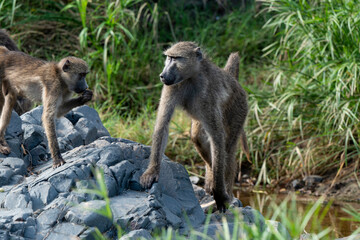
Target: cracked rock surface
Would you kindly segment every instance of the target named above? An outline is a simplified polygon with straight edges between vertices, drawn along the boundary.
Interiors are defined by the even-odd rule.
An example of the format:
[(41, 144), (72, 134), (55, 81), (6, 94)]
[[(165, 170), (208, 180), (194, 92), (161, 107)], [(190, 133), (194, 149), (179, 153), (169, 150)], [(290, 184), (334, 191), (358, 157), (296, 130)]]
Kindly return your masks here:
[[(38, 107), (20, 117), (13, 111), (11, 121), (6, 133), (6, 139), (12, 150), (8, 156), (0, 154), (0, 239), (93, 239), (96, 228), (110, 239), (117, 239), (117, 230), (114, 224), (118, 225), (127, 233), (120, 239), (151, 239), (151, 234), (155, 229), (172, 227), (182, 234), (187, 234), (191, 228), (203, 233), (206, 207), (201, 208), (200, 204), (206, 204), (213, 199), (200, 188), (193, 186), (184, 167), (180, 164), (169, 161), (167, 157), (163, 156), (159, 180), (148, 190), (142, 189), (139, 180), (148, 165), (150, 153), (150, 147), (129, 140), (111, 137), (103, 125), (96, 111), (88, 106), (83, 106), (74, 109), (63, 117), (56, 120), (56, 130), (61, 152), (66, 164), (52, 170), (52, 162), (41, 120), (42, 107)], [(107, 210), (106, 201), (83, 189), (90, 189), (97, 185), (92, 170), (97, 167), (104, 171), (104, 180), (107, 190), (112, 220), (98, 213)], [(249, 207), (242, 208), (241, 202), (237, 199), (233, 205), (238, 215), (242, 215), (244, 222), (249, 225), (257, 224), (266, 231), (265, 221), (259, 212)], [(234, 227), (234, 215), (229, 210), (226, 215), (215, 213), (211, 215), (210, 224), (206, 227), (208, 236), (215, 239), (222, 231), (222, 217), (226, 216), (231, 232)], [(237, 238), (243, 233), (239, 231)]]
[[(20, 117), (14, 112), (5, 137), (12, 149), (11, 155), (0, 155), (0, 239), (64, 239), (79, 238), (92, 239), (96, 227), (110, 238), (116, 237), (116, 229), (113, 222), (118, 224), (128, 232), (134, 231), (129, 236), (140, 236), (149, 237), (150, 232), (156, 228), (171, 226), (178, 229), (187, 230), (187, 220), (194, 226), (200, 226), (205, 219), (205, 215), (198, 202), (185, 168), (179, 164), (170, 161), (164, 156), (161, 173), (158, 183), (153, 184), (152, 188), (145, 191), (139, 183), (140, 176), (146, 169), (150, 152), (150, 147), (124, 139), (110, 137), (108, 132), (102, 124), (96, 111), (89, 107), (83, 106), (73, 110), (64, 117), (57, 120), (57, 135), (61, 151), (66, 164), (56, 169), (52, 169), (52, 162), (47, 144), (47, 140), (41, 122), (42, 107), (38, 107)], [(109, 219), (97, 213), (106, 207), (105, 201), (92, 194), (81, 192), (74, 189), (91, 188), (95, 182), (92, 170), (95, 166), (103, 169), (105, 182), (110, 200), (110, 204), (113, 220)]]

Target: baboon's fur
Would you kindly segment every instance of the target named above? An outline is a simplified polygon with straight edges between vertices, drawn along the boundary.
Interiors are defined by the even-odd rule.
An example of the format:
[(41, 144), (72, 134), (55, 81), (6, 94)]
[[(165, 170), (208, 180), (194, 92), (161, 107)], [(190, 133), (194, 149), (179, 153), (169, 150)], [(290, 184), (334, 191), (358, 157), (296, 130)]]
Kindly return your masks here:
[[(0, 92), (0, 109), (1, 113), (0, 122), (0, 152), (4, 154), (10, 154), (10, 149), (4, 138), (5, 132), (10, 120), (12, 110), (16, 101), (17, 96), (25, 97), (36, 102), (42, 102), (44, 107), (43, 110), (42, 120), (48, 141), (54, 168), (59, 166), (65, 163), (60, 153), (55, 130), (55, 117), (60, 117), (75, 107), (82, 105), (91, 100), (93, 93), (89, 90), (85, 80), (85, 76), (89, 71), (88, 66), (85, 61), (74, 57), (67, 57), (58, 62), (49, 62), (38, 59), (18, 51), (9, 51), (6, 47), (0, 46), (0, 81), (2, 89)], [(70, 99), (73, 92), (82, 93), (80, 97)]]
[[(5, 46), (8, 50), (13, 51), (20, 51), (17, 46), (15, 42), (13, 41), (5, 30), (1, 29), (0, 30), (0, 46)], [(31, 109), (32, 105), (31, 101), (23, 97), (19, 96), (18, 96), (15, 104), (14, 109), (19, 115), (21, 115)]]
[(160, 162), (166, 146), (170, 121), (176, 105), (181, 107), (192, 117), (191, 138), (199, 154), (206, 164), (206, 173), (205, 190), (213, 195), (219, 210), (225, 212), (225, 205), (229, 203), (233, 196), (232, 191), (234, 179), (237, 167), (235, 156), (239, 137), (244, 151), (249, 156), (245, 133), (243, 129), (248, 110), (246, 93), (237, 81), (239, 72), (239, 57), (237, 52), (231, 54), (224, 69), (219, 68), (204, 56), (197, 45), (192, 42), (178, 42), (163, 53), (167, 56), (164, 69), (159, 78), (164, 84), (162, 91), (152, 142), (152, 148), (149, 166), (141, 178), (141, 184), (145, 187), (150, 187), (154, 181), (158, 180), (160, 169)]

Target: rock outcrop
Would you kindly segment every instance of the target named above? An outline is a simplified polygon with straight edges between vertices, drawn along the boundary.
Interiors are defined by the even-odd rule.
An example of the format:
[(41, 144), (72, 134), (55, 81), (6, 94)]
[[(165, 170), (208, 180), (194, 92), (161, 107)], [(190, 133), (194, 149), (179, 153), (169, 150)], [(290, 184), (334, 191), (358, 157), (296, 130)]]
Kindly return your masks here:
[[(161, 173), (158, 181), (148, 190), (142, 189), (139, 179), (149, 163), (150, 147), (125, 139), (110, 137), (109, 133), (103, 125), (96, 111), (86, 106), (82, 106), (73, 110), (64, 117), (58, 119), (56, 123), (59, 145), (66, 164), (53, 170), (46, 138), (41, 122), (42, 107), (38, 107), (20, 117), (14, 112), (5, 136), (12, 150), (10, 156), (0, 155), (0, 239), (92, 239), (96, 228), (111, 240), (117, 238), (117, 226), (128, 233), (120, 239), (151, 238), (151, 234), (155, 229), (172, 227), (177, 230), (177, 234), (188, 234), (190, 228), (203, 233), (205, 214), (199, 203), (211, 198), (205, 194), (203, 190), (197, 188), (195, 193), (187, 172), (181, 164), (171, 162), (165, 155), (161, 164)], [(260, 213), (249, 207), (236, 208), (237, 215), (241, 215), (244, 222), (249, 225), (256, 224), (265, 231), (265, 221)], [(87, 189), (95, 189), (97, 185), (94, 176), (94, 168), (101, 168), (103, 172), (109, 203), (97, 195)], [(216, 238), (217, 232), (222, 232), (222, 216), (216, 213), (211, 216), (210, 223), (206, 228), (206, 235)], [(226, 216), (229, 222), (230, 231), (234, 226), (234, 215), (229, 212)], [(106, 211), (110, 207), (112, 219), (99, 214)], [(241, 206), (241, 202), (237, 200), (236, 205)], [(242, 232), (238, 230), (237, 235), (241, 236)]]

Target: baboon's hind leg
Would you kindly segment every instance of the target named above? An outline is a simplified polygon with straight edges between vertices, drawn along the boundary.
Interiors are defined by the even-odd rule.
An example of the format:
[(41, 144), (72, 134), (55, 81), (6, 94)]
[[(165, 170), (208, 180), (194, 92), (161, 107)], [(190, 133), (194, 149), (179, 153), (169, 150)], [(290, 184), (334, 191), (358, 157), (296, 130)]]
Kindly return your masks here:
[(202, 159), (205, 163), (206, 165), (205, 186), (205, 191), (208, 193), (212, 193), (213, 185), (213, 174), (211, 164), (211, 155), (210, 144), (207, 138), (207, 136), (200, 122), (195, 120), (192, 120), (191, 131), (191, 138), (194, 144), (197, 151)]
[(9, 92), (5, 97), (5, 99), (0, 119), (0, 153), (4, 154), (8, 154), (12, 151), (11, 150), (7, 143), (5, 139), (5, 135), (6, 129), (10, 121), (13, 108), (16, 100), (16, 96), (13, 93)]
[(234, 129), (237, 128), (241, 128), (237, 126), (233, 127), (232, 131), (226, 138), (226, 160), (225, 175), (226, 191), (231, 198), (232, 198), (233, 194), (233, 186), (235, 178), (237, 166), (236, 156), (236, 152), (238, 144), (241, 129)]

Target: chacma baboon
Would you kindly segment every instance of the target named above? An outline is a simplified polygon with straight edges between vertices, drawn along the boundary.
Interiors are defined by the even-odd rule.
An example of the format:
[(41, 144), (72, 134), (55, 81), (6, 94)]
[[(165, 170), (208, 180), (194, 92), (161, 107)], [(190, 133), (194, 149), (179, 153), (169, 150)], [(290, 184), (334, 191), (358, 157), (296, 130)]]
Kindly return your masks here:
[(226, 211), (226, 206), (233, 197), (232, 190), (235, 174), (237, 168), (235, 156), (239, 137), (244, 152), (249, 156), (245, 133), (243, 129), (248, 110), (246, 93), (237, 81), (239, 72), (239, 57), (237, 53), (231, 54), (224, 69), (219, 68), (204, 56), (198, 46), (192, 42), (179, 42), (164, 52), (166, 56), (165, 66), (159, 78), (164, 84), (162, 91), (152, 142), (152, 148), (148, 167), (141, 177), (140, 181), (143, 187), (147, 188), (151, 186), (153, 182), (158, 180), (160, 169), (160, 162), (166, 146), (170, 121), (176, 105), (182, 108), (192, 117), (191, 138), (199, 154), (206, 164), (206, 174), (205, 189), (208, 193), (212, 193), (219, 211)]
[[(10, 51), (5, 47), (0, 47), (0, 79), (2, 90), (0, 93), (0, 107), (1, 111), (0, 124), (0, 152), (4, 154), (10, 154), (10, 149), (4, 138), (5, 132), (11, 117), (11, 112), (16, 101), (16, 96), (23, 96), (35, 102), (42, 102), (44, 107), (42, 116), (42, 120), (53, 160), (53, 167), (55, 168), (65, 163), (60, 153), (55, 130), (55, 117), (60, 117), (75, 107), (82, 105), (91, 100), (93, 91), (87, 90), (88, 86), (85, 79), (86, 76), (89, 71), (88, 66), (85, 61), (75, 57), (66, 57), (57, 63), (44, 61), (30, 56), (21, 52), (14, 51)], [(83, 94), (79, 97), (70, 99), (73, 92)]]
[[(17, 46), (16, 44), (10, 37), (5, 30), (1, 29), (0, 30), (0, 46), (5, 46), (8, 50), (13, 51), (20, 51)], [(18, 96), (15, 104), (14, 109), (19, 115), (21, 115), (31, 109), (32, 105), (31, 101), (23, 97), (19, 96)]]

